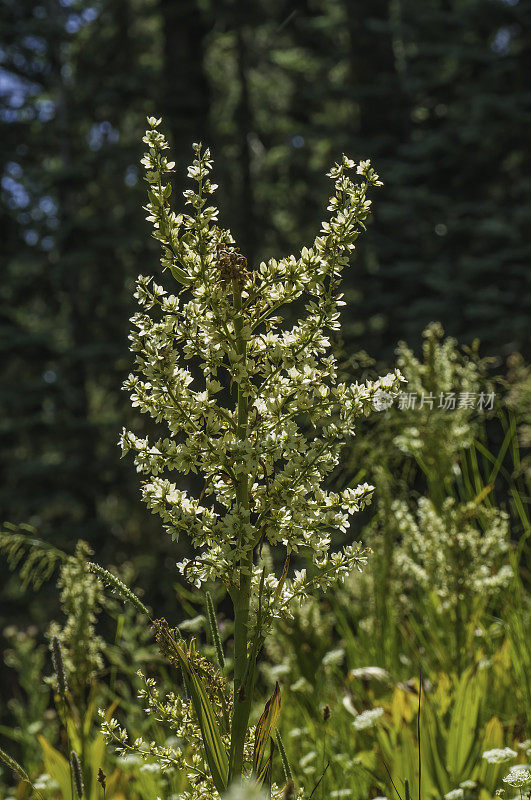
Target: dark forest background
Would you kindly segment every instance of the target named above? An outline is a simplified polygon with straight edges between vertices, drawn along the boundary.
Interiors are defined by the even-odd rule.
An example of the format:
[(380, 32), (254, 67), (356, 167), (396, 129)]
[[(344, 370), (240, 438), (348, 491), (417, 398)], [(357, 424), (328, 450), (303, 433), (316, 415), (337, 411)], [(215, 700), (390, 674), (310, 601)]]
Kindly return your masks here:
[[(77, 538), (89, 540), (101, 563), (120, 563), (134, 555), (141, 583), (154, 602), (162, 589), (161, 566), (175, 564), (175, 549), (139, 502), (138, 479), (131, 462), (119, 460), (118, 432), (134, 418), (120, 386), (132, 363), (127, 341), (135, 277), (159, 271), (158, 255), (142, 210), (145, 188), (139, 166), (146, 115), (163, 116), (177, 166), (174, 188), (182, 190), (192, 142), (200, 139), (212, 148), (222, 224), (230, 227), (251, 263), (297, 249), (316, 234), (330, 186), (324, 172), (343, 151), (356, 159), (371, 157), (386, 186), (375, 197), (374, 216), (346, 278), (345, 347), (351, 352), (361, 349), (390, 366), (399, 338), (417, 346), (423, 326), (436, 319), (465, 345), (479, 336), (483, 354), (496, 356), (501, 371), (509, 353), (526, 349), (530, 314), (526, 277), (530, 253), (531, 3), (520, 0), (260, 0), (241, 2), (194, 0), (3, 0), (0, 57), (1, 174), (0, 387), (0, 519), (33, 524), (40, 535), (71, 551)], [(0, 620), (29, 617), (16, 583), (3, 569)], [(30, 618), (47, 617), (42, 592)]]

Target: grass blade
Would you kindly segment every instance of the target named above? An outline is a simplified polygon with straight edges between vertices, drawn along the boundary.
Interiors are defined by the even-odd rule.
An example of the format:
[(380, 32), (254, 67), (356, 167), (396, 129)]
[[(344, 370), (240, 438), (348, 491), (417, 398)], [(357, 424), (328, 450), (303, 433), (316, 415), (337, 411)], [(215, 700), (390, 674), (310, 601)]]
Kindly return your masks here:
[(179, 664), (200, 728), (207, 761), (215, 787), (221, 795), (227, 790), (229, 765), (227, 752), (220, 733), (217, 719), (203, 684), (198, 676), (190, 659), (185, 651), (176, 640), (165, 620), (155, 620), (154, 625), (158, 641), (169, 655)]

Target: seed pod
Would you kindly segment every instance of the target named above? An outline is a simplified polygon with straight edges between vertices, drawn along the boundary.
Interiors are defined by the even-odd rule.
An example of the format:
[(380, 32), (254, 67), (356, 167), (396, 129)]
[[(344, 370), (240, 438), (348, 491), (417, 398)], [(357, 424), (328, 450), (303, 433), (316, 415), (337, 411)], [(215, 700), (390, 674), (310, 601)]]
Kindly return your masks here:
[(63, 698), (68, 690), (68, 686), (61, 645), (60, 641), (57, 635), (54, 635), (51, 640), (51, 646), (52, 660), (57, 682), (57, 691)]
[(84, 792), (84, 786), (81, 765), (78, 754), (72, 749), (70, 756), (70, 762), (73, 781), (78, 798), (82, 799)]
[(293, 780), (289, 779), (286, 784), (283, 791), (283, 800), (294, 800), (295, 796), (295, 786)]
[(98, 770), (97, 780), (101, 785), (103, 789), (104, 792), (106, 788), (106, 775), (100, 767)]
[(87, 567), (89, 571), (97, 576), (108, 586), (112, 589), (125, 600), (129, 602), (141, 613), (150, 618), (149, 610), (144, 606), (138, 597), (118, 578), (110, 572), (94, 562), (88, 562)]
[(18, 777), (23, 781), (31, 784), (30, 778), (24, 769), (20, 764), (1, 748), (0, 749), (0, 760)]

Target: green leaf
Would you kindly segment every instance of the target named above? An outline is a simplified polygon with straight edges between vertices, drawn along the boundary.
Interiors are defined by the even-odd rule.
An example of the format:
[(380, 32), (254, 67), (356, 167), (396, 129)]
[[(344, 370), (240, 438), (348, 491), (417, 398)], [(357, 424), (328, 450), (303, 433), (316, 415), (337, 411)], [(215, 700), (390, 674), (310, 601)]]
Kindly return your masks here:
[(53, 747), (44, 736), (40, 735), (37, 737), (44, 754), (44, 764), (46, 773), (50, 775), (58, 784), (60, 788), (62, 797), (66, 800), (72, 797), (70, 767), (69, 763), (60, 752)]
[(256, 775), (260, 776), (262, 772), (262, 765), (265, 749), (273, 733), (280, 714), (281, 698), (280, 688), (277, 681), (273, 694), (266, 703), (264, 711), (261, 716), (256, 728), (253, 761), (253, 770)]
[(272, 767), (275, 744), (272, 738), (270, 740), (270, 754), (256, 778), (258, 785), (261, 787), (265, 786), (267, 790), (267, 795), (270, 799), (271, 797)]
[[(437, 711), (433, 709), (427, 695), (424, 695), (424, 702), (422, 712), (422, 718), (423, 732), (421, 744), (422, 762), (422, 783), (423, 793), (429, 793), (432, 788), (435, 793), (441, 796), (448, 792), (453, 787), (445, 765), (445, 758), (446, 742), (442, 722), (438, 718)], [(413, 796), (418, 796), (418, 785), (411, 789)]]
[(284, 565), (282, 574), (275, 590), (274, 596), (276, 600), (280, 597), (283, 586), (288, 573), (290, 562), (290, 555), (289, 552), (286, 558)]
[(192, 281), (189, 275), (182, 269), (174, 263), (168, 266), (174, 278), (185, 286), (189, 286)]
[(456, 782), (464, 778), (468, 774), (465, 768), (470, 757), (477, 749), (480, 704), (481, 700), (481, 675), (468, 668), (462, 676), (458, 684), (449, 727), (447, 750), (447, 763), (450, 773)]
[(181, 667), (185, 684), (194, 708), (201, 731), (207, 761), (215, 787), (221, 794), (227, 790), (229, 765), (227, 752), (223, 743), (216, 717), (202, 681), (198, 676), (189, 657), (168, 629), (165, 633), (166, 643), (171, 649)]

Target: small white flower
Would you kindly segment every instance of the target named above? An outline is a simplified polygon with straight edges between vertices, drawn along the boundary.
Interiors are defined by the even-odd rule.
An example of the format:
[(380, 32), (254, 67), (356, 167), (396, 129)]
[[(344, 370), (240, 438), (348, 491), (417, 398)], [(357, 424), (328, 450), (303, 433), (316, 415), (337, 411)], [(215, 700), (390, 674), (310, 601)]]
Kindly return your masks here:
[(373, 405), (376, 411), (386, 410), (392, 406), (393, 400), (392, 395), (385, 391), (380, 389), (375, 392), (373, 399)]
[(531, 739), (528, 739), (518, 744), (518, 749), (524, 751), (529, 761), (531, 758)]
[(266, 800), (267, 796), (265, 791), (261, 788), (257, 782), (252, 780), (243, 780), (240, 782), (233, 782), (228, 791), (224, 796), (224, 800)]
[(139, 772), (150, 773), (158, 773), (162, 770), (161, 769), (160, 765), (156, 763), (147, 763), (140, 767)]
[(531, 785), (531, 769), (525, 765), (517, 765), (510, 768), (508, 774), (503, 778), (503, 782), (514, 788), (520, 788), (518, 789), (526, 788)]
[(509, 747), (497, 748), (483, 752), (482, 756), (488, 763), (495, 764), (507, 762), (516, 757), (517, 753)]
[(306, 768), (316, 757), (317, 753), (315, 751), (311, 751), (308, 753), (300, 759), (299, 763), (302, 769)]
[(377, 707), (361, 713), (355, 718), (352, 724), (358, 730), (366, 729), (374, 726), (379, 718), (383, 716), (385, 710), (381, 707)]
[(462, 788), (458, 788), (449, 792), (444, 795), (445, 800), (462, 800), (464, 796), (464, 792)]

